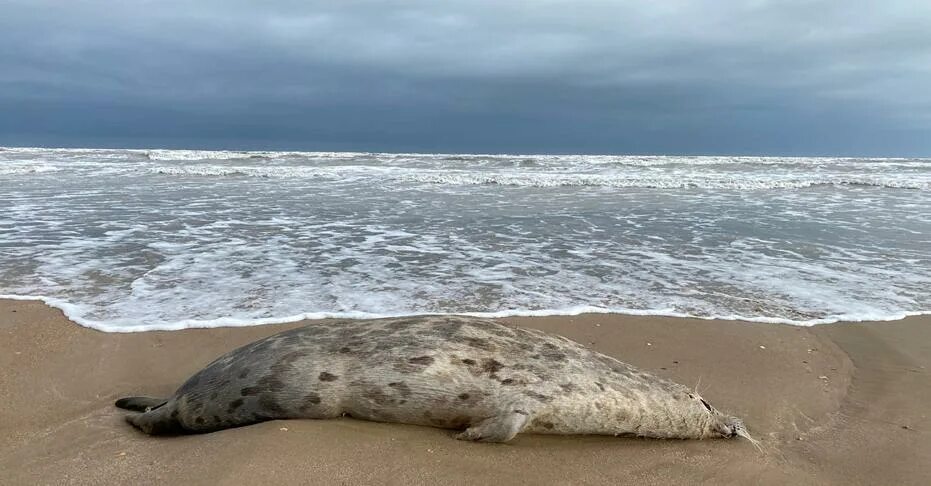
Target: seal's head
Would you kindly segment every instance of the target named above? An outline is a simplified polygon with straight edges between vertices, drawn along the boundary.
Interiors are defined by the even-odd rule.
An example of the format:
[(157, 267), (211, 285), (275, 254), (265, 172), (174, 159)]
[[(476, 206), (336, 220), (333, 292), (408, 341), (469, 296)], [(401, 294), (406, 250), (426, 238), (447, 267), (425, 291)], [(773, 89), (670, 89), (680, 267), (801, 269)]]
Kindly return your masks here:
[(645, 413), (636, 417), (636, 435), (645, 437), (689, 439), (731, 438), (739, 436), (750, 438), (741, 419), (721, 413), (697, 394), (680, 385), (676, 385), (677, 390), (671, 393), (664, 390), (653, 395), (649, 400), (650, 406), (642, 408)]
[(745, 427), (741, 419), (721, 413), (700, 396), (694, 393), (690, 393), (686, 395), (694, 414), (697, 414), (700, 418), (697, 422), (702, 424), (700, 438), (732, 438), (740, 435), (740, 431), (745, 431)]
[(696, 421), (701, 424), (700, 431), (696, 438), (730, 438), (741, 437), (747, 439), (756, 447), (762, 451), (761, 447), (758, 441), (751, 437), (744, 424), (740, 418), (721, 413), (700, 396), (694, 393), (688, 393), (687, 400), (691, 402), (692, 413), (697, 414), (700, 418)]

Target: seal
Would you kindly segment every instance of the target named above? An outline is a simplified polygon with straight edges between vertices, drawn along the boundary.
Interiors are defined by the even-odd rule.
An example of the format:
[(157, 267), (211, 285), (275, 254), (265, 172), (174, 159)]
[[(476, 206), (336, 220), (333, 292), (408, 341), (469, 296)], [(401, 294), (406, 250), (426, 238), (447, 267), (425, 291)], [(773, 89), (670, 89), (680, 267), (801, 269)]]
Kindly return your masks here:
[(519, 433), (632, 435), (641, 437), (695, 439), (743, 436), (749, 438), (741, 419), (723, 414), (687, 387), (656, 377), (563, 337), (529, 329), (508, 326), (486, 319), (450, 315), (368, 320), (344, 320), (316, 323), (268, 337), (223, 355), (192, 376), (169, 398), (132, 397), (119, 399), (115, 406), (136, 412), (126, 416), (128, 422), (147, 434), (201, 433), (277, 419), (324, 419), (345, 416), (372, 421), (405, 423), (460, 430), (457, 439), (505, 443)]

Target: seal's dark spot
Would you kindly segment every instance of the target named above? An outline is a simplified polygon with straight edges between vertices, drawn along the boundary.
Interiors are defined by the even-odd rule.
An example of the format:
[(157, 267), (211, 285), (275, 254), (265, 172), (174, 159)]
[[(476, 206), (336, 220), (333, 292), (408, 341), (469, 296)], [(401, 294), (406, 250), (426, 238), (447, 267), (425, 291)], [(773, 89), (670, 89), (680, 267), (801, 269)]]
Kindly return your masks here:
[(468, 400), (470, 396), (468, 393), (461, 393), (463, 394), (459, 394), (458, 397), (461, 400)]
[(299, 407), (298, 411), (302, 413), (306, 413), (321, 402), (321, 397), (316, 393), (311, 392), (303, 398)]
[(213, 415), (212, 418), (214, 424), (220, 424), (221, 422), (221, 418), (217, 415)]
[(238, 377), (241, 379), (243, 379), (247, 377), (250, 372), (250, 369), (246, 368), (239, 373)]
[(569, 393), (578, 389), (579, 388), (575, 385), (571, 383), (566, 383), (568, 384), (561, 384), (560, 386), (565, 392)]
[(563, 352), (547, 350), (542, 353), (545, 358), (552, 361), (566, 361), (566, 356)]
[(463, 358), (462, 363), (470, 366), (476, 364), (476, 361), (471, 359), (464, 359)]
[(170, 417), (173, 419), (177, 419), (179, 415), (179, 411), (176, 409), (171, 412)]
[(201, 425), (199, 424), (204, 424), (205, 420), (203, 417), (198, 417), (195, 419), (195, 423)]
[(229, 403), (229, 407), (227, 411), (231, 413), (244, 404), (244, 399), (240, 398)]
[(429, 365), (434, 362), (434, 358), (430, 356), (421, 356), (419, 357), (415, 357), (408, 360), (409, 363), (423, 365)]
[(320, 381), (331, 382), (329, 381), (334, 381), (338, 379), (338, 376), (330, 373), (328, 372), (321, 372), (318, 377)]
[(605, 387), (602, 383), (598, 382), (595, 382), (595, 384), (599, 389), (601, 391), (605, 391)]
[(388, 384), (389, 387), (395, 389), (399, 392), (401, 396), (406, 397), (410, 396), (411, 392), (410, 387), (404, 382), (393, 382)]
[(500, 381), (504, 385), (511, 385), (515, 384), (515, 380), (510, 378), (508, 378)]
[(274, 395), (266, 393), (264, 393), (258, 396), (258, 404), (265, 410), (273, 414), (273, 416), (282, 416), (286, 411), (276, 399)]
[(466, 337), (464, 340), (466, 344), (472, 347), (484, 350), (489, 350), (492, 346), (486, 339), (470, 337)]
[(544, 403), (552, 401), (552, 397), (538, 393), (534, 391), (527, 390), (523, 392), (527, 396)]
[(540, 421), (534, 420), (534, 425), (537, 425), (549, 430), (553, 429), (555, 425), (551, 422), (545, 421)]
[(482, 370), (488, 373), (492, 374), (497, 372), (504, 368), (503, 364), (494, 359), (484, 359), (482, 365)]
[(242, 396), (251, 396), (256, 395), (259, 391), (258, 387), (245, 387), (240, 390), (241, 397)]
[(211, 392), (210, 399), (213, 400), (214, 400), (218, 398), (218, 394), (217, 392), (213, 392), (212, 394)]
[(351, 352), (351, 349), (348, 347), (343, 346), (337, 351), (342, 354), (346, 354)]
[(279, 373), (276, 373), (275, 366), (271, 366), (273, 372), (274, 373), (263, 377), (256, 382), (257, 386), (261, 391), (276, 392), (284, 390), (286, 387), (285, 383), (280, 378)]
[(372, 401), (377, 405), (386, 405), (392, 402), (393, 400), (391, 397), (379, 388), (369, 388), (362, 392), (362, 396)]

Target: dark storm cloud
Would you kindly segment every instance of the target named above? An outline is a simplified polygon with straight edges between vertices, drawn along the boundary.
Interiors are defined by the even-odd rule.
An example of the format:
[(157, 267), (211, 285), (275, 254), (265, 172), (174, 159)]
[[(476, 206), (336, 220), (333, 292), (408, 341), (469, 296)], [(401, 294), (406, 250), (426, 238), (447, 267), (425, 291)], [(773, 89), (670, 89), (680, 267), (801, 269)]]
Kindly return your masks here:
[(930, 154), (931, 146), (931, 3), (894, 1), (867, 7), (848, 1), (426, 1), (391, 2), (99, 1), (0, 1), (0, 144), (100, 145), (444, 151), (887, 154)]

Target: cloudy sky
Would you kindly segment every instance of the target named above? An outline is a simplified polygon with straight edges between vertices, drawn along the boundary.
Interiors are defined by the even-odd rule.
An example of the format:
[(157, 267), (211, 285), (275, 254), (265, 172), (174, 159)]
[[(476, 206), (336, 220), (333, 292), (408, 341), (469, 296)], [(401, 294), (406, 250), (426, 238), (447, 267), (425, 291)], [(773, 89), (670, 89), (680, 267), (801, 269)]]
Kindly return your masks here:
[(0, 0), (0, 145), (479, 152), (908, 155), (931, 155), (931, 1), (768, 0), (537, 0), (281, 1)]

